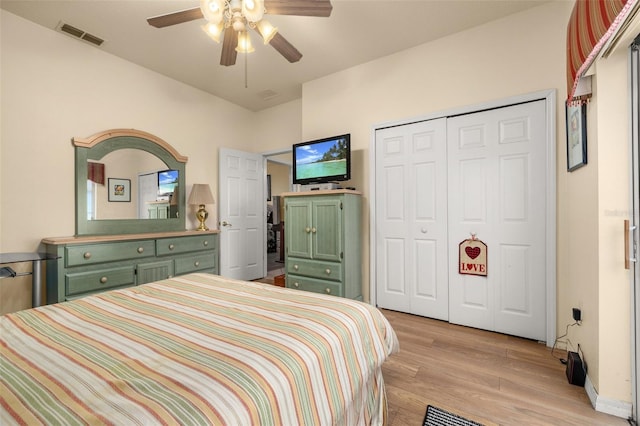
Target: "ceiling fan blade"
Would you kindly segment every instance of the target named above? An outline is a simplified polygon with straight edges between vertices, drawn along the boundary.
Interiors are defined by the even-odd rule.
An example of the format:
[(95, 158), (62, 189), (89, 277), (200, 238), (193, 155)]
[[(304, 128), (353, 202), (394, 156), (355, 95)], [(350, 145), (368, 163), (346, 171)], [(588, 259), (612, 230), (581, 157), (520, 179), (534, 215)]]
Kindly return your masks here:
[(188, 9), (163, 15), (152, 17), (147, 19), (148, 24), (157, 28), (161, 28), (187, 22), (194, 20), (204, 18), (200, 8), (196, 7), (197, 8)]
[(292, 45), (279, 33), (276, 33), (269, 43), (272, 46), (291, 63), (299, 61), (303, 55)]
[(266, 0), (264, 1), (266, 12), (267, 14), (284, 15), (310, 16), (319, 17), (327, 17), (331, 15), (332, 7), (330, 0)]
[(230, 66), (236, 64), (237, 52), (235, 49), (237, 45), (238, 41), (238, 34), (231, 26), (225, 29), (224, 35), (222, 52), (220, 61), (220, 65), (226, 66)]

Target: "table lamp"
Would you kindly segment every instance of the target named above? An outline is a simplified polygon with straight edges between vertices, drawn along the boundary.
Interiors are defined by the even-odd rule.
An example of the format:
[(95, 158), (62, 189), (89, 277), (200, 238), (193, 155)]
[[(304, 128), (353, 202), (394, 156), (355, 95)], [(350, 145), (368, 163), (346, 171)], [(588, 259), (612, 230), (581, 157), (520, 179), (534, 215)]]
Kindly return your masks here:
[(199, 207), (196, 213), (196, 217), (199, 221), (199, 225), (196, 231), (205, 231), (209, 229), (205, 224), (205, 222), (208, 217), (208, 213), (205, 209), (205, 204), (214, 204), (215, 202), (208, 184), (194, 184), (188, 199), (188, 205), (198, 205)]

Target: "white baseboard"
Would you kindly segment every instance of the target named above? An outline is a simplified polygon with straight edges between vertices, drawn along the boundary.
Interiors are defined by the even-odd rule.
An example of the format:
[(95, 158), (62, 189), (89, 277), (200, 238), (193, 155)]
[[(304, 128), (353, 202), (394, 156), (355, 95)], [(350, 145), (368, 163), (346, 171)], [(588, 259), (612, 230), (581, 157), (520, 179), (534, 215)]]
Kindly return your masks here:
[(588, 375), (587, 375), (584, 386), (592, 405), (596, 411), (612, 415), (626, 419), (630, 418), (632, 415), (632, 404), (629, 402), (611, 399), (599, 396)]

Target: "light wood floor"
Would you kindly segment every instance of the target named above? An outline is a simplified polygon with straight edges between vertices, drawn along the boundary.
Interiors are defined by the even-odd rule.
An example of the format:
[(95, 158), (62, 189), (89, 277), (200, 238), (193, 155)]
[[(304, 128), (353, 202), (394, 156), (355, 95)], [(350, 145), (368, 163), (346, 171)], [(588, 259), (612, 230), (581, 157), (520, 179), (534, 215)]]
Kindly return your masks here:
[[(455, 325), (406, 314), (384, 310), (384, 314), (393, 326), (400, 342), (400, 352), (391, 356), (383, 366), (389, 410), (388, 417), (390, 426), (421, 426), (427, 405), (431, 404), (487, 425), (629, 425), (626, 420), (596, 412), (592, 407), (584, 388), (568, 384), (565, 372), (565, 366), (551, 355), (551, 350), (541, 343)], [(560, 356), (566, 355), (557, 351), (553, 355)]]

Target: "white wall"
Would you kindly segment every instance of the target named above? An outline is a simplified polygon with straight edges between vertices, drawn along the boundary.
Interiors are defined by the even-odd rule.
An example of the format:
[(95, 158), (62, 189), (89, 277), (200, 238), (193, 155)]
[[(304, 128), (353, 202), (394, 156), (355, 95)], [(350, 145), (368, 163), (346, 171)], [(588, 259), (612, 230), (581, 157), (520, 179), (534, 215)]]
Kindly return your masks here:
[[(85, 137), (110, 128), (133, 128), (146, 131), (163, 139), (189, 158), (186, 169), (187, 192), (193, 183), (210, 183), (215, 196), (217, 192), (218, 146), (249, 150), (256, 130), (245, 124), (255, 113), (103, 52), (97, 48), (32, 23), (5, 11), (0, 11), (1, 21), (2, 78), (1, 105), (0, 192), (2, 199), (0, 210), (0, 252), (35, 251), (43, 237), (74, 235), (74, 154), (71, 137)], [(193, 229), (195, 222), (188, 218), (187, 229)]]
[[(303, 86), (303, 136), (308, 139), (324, 135), (350, 132), (352, 136), (352, 147), (357, 153), (352, 172), (354, 187), (364, 191), (365, 202), (368, 202), (369, 154), (372, 127), (379, 123), (401, 120), (450, 109), (547, 89), (558, 89), (558, 122), (565, 112), (561, 102), (565, 95), (565, 31), (572, 4), (568, 2), (554, 2), (517, 15), (460, 33), (310, 82)], [(368, 299), (369, 274), (368, 261), (368, 221), (369, 209), (365, 207), (363, 217), (363, 239), (365, 250), (364, 276), (365, 280), (364, 299)], [(558, 140), (564, 140), (562, 129), (558, 128)]]
[(595, 74), (596, 89), (594, 93), (594, 103), (591, 107), (593, 112), (588, 118), (597, 121), (596, 129), (588, 135), (596, 140), (598, 168), (598, 207), (596, 211), (599, 226), (597, 235), (598, 265), (597, 297), (599, 312), (598, 369), (607, 374), (599, 374), (598, 389), (599, 393), (616, 400), (631, 401), (631, 390), (618, 384), (629, 380), (629, 368), (631, 364), (630, 327), (632, 291), (630, 271), (624, 269), (624, 219), (631, 219), (630, 210), (631, 177), (629, 157), (630, 138), (629, 81), (626, 77), (629, 69), (629, 53), (627, 48), (622, 48), (605, 60), (598, 61)]

